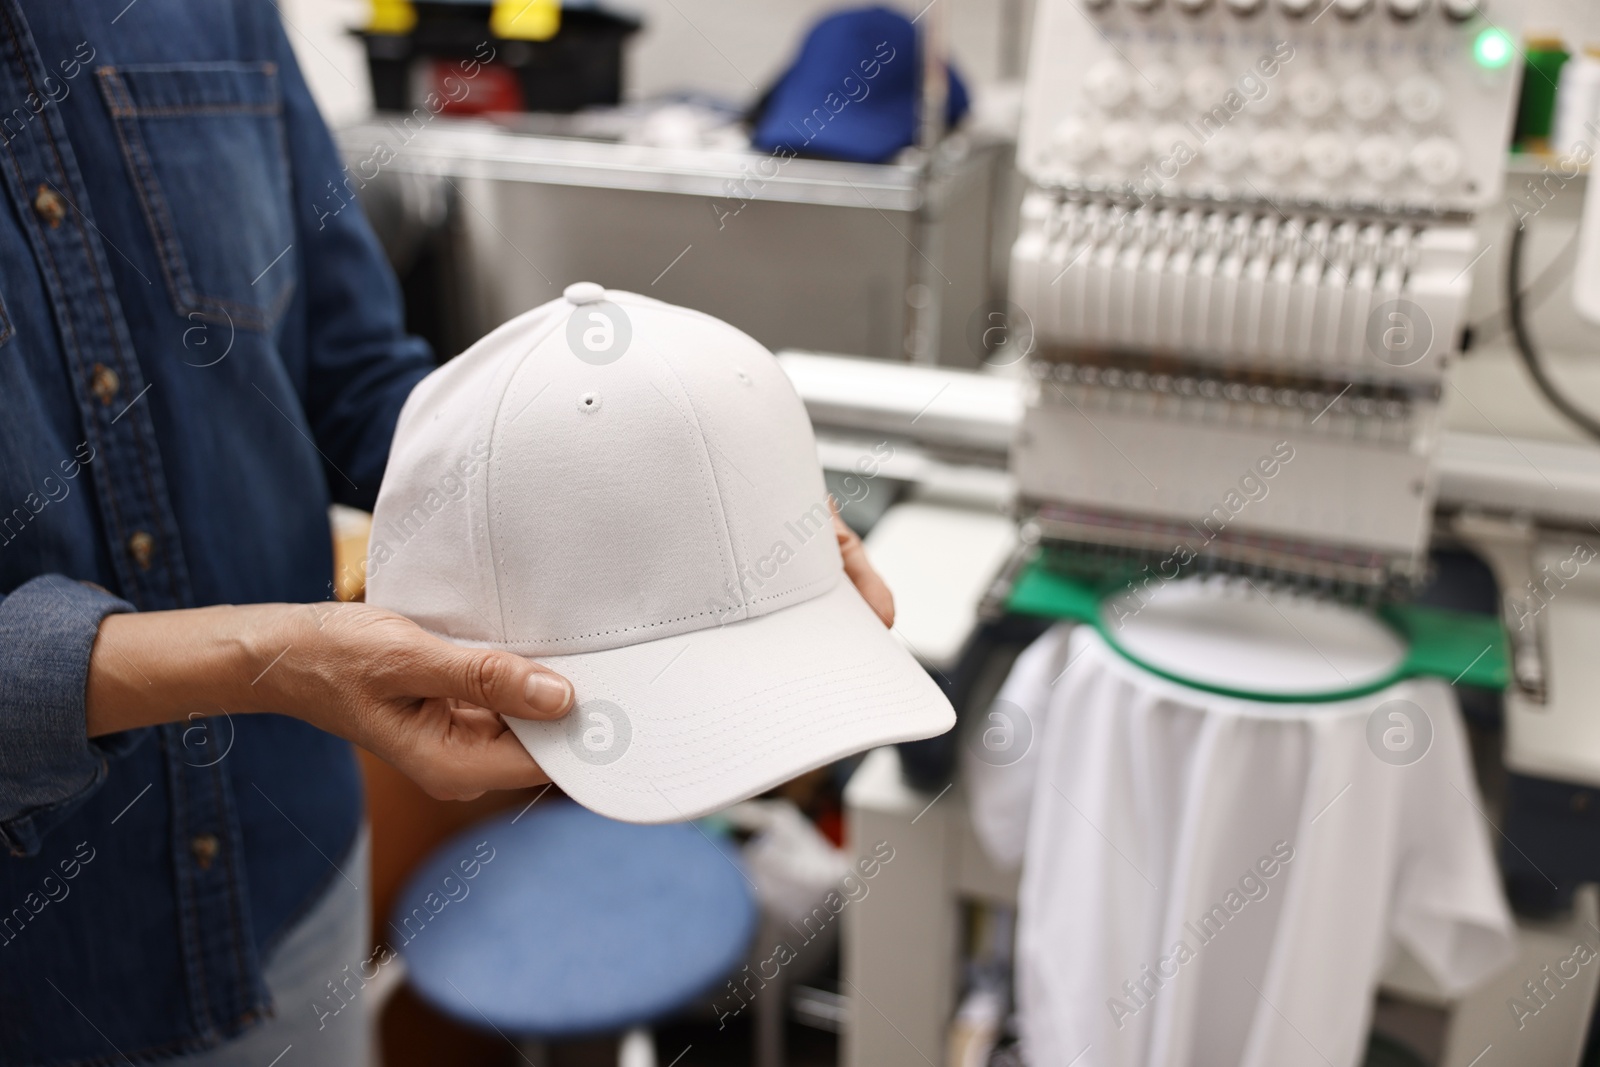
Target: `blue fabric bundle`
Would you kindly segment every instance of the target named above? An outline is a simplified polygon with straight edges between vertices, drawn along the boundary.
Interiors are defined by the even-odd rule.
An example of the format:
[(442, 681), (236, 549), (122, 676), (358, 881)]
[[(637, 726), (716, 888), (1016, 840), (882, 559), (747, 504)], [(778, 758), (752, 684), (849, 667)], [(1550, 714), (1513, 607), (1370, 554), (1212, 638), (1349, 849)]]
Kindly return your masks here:
[[(868, 163), (884, 162), (915, 141), (919, 106), (920, 61), (916, 29), (905, 15), (884, 6), (839, 11), (822, 19), (808, 35), (797, 58), (769, 94), (756, 123), (751, 143), (761, 150)], [(968, 90), (951, 67), (946, 112), (947, 125), (955, 125), (969, 108)]]

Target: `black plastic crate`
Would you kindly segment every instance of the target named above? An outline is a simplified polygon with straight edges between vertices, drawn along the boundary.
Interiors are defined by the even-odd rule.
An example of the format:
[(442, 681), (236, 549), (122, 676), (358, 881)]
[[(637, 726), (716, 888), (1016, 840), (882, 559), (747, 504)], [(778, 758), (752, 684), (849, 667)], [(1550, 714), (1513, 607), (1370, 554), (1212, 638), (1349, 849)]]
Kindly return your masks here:
[[(412, 31), (405, 35), (358, 33), (365, 42), (376, 108), (389, 111), (410, 111), (424, 104), (417, 91), (418, 75), (445, 69), (489, 101), (487, 107), (449, 100), (442, 110), (460, 113), (485, 110), (572, 112), (588, 106), (618, 104), (623, 92), (623, 44), (642, 24), (635, 18), (592, 7), (563, 8), (559, 32), (547, 41), (508, 40), (494, 36), (489, 27), (491, 3), (425, 2), (414, 3), (418, 19)], [(474, 72), (464, 79), (462, 71)]]

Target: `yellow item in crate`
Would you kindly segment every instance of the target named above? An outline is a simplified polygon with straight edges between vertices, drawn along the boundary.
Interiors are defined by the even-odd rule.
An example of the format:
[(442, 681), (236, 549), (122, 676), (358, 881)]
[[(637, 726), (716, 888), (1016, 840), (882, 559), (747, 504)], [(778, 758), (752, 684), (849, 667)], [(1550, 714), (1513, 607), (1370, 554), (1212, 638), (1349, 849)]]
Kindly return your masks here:
[(410, 0), (372, 0), (372, 16), (368, 25), (368, 33), (402, 35), (411, 32), (417, 21), (417, 14)]
[(504, 39), (544, 41), (553, 38), (560, 29), (561, 11), (559, 0), (495, 0), (490, 17), (490, 28), (495, 35)]

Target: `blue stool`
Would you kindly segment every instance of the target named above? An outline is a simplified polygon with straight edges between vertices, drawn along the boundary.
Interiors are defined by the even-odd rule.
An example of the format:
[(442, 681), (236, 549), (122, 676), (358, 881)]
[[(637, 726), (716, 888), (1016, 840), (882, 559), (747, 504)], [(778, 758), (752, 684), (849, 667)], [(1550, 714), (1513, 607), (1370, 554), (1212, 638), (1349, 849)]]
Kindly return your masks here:
[(389, 926), (415, 991), (431, 1005), (464, 1024), (534, 1041), (626, 1032), (622, 1063), (647, 1064), (654, 1058), (646, 1026), (683, 1008), (743, 964), (758, 921), (758, 907), (734, 844), (714, 842), (693, 825), (639, 826), (612, 821), (562, 799), (486, 821), (447, 841), (415, 872), (401, 893)]

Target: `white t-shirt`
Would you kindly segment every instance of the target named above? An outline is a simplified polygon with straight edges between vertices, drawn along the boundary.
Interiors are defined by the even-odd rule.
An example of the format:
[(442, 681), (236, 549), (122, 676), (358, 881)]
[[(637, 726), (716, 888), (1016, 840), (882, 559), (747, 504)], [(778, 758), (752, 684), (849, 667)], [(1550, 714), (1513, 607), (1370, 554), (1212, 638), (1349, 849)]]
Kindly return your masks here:
[(1373, 991), (1393, 938), (1402, 941), (1448, 990), (1462, 990), (1511, 961), (1513, 925), (1502, 895), (1453, 694), (1441, 680), (1408, 681), (1361, 699), (1316, 706), (1229, 699), (1167, 682), (1128, 662), (1090, 628), (1062, 625), (1045, 634), (1019, 658), (996, 702), (1008, 730), (1032, 732), (1027, 754), (1005, 766), (967, 754), (965, 773), (976, 831), (997, 862), (1024, 862), (1019, 904), (1018, 993), (1025, 1050), (1035, 1067), (1351, 1067), (1364, 1053)]

